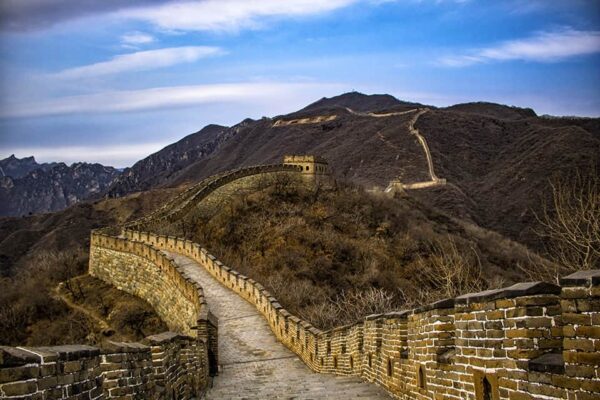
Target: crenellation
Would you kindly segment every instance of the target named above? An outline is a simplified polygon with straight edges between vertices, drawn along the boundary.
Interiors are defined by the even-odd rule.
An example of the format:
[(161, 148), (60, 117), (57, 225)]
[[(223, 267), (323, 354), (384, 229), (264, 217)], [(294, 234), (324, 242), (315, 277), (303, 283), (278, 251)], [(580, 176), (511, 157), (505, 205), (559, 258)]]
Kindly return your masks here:
[(295, 164), (245, 168), (211, 177), (178, 196), (179, 203), (171, 204), (125, 228), (118, 238), (100, 230), (91, 234), (90, 273), (148, 301), (170, 328), (178, 332), (146, 338), (143, 344), (114, 343), (97, 351), (66, 349), (63, 356), (51, 348), (0, 348), (0, 395), (22, 392), (28, 399), (87, 390), (91, 399), (130, 396), (147, 390), (158, 398), (192, 398), (206, 387), (209, 374), (215, 374), (218, 361), (218, 322), (210, 312), (201, 288), (164, 251), (178, 252), (193, 259), (218, 281), (255, 306), (277, 338), (315, 372), (357, 376), (381, 386), (397, 399), (592, 399), (600, 398), (600, 271), (582, 271), (563, 278), (560, 286), (542, 282), (524, 283), (443, 300), (411, 310), (368, 316), (354, 324), (322, 331), (290, 313), (259, 283), (224, 265), (205, 249), (191, 241), (135, 229), (154, 221), (166, 221), (190, 212), (206, 211), (237, 190), (259, 187), (263, 178), (284, 174), (329, 172), (315, 168), (322, 160), (298, 157), (284, 160)]

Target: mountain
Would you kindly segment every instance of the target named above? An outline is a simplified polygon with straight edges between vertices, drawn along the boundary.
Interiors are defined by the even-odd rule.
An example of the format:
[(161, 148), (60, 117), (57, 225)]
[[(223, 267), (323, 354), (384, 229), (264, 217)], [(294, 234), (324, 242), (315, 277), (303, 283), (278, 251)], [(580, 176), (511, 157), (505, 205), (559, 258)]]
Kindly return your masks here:
[[(33, 160), (33, 163), (28, 162), (19, 168), (12, 168), (10, 172), (17, 171), (19, 177), (4, 176), (0, 177), (0, 216), (14, 216), (61, 210), (89, 197), (102, 195), (111, 183), (120, 173), (115, 169), (98, 164), (75, 163), (70, 166), (60, 163), (35, 168), (23, 175), (26, 169), (32, 167), (35, 162), (32, 157), (23, 160)], [(16, 165), (14, 160), (6, 165)]]
[(418, 107), (423, 105), (417, 103), (407, 102), (399, 100), (390, 95), (382, 94), (367, 95), (357, 92), (351, 92), (330, 98), (325, 97), (305, 107), (294, 114), (309, 113), (330, 109), (341, 108), (349, 108), (358, 112), (371, 112), (384, 111), (404, 106)]
[(9, 157), (0, 161), (0, 177), (20, 178), (37, 169), (42, 169), (46, 170), (51, 168), (57, 164), (55, 163), (45, 163), (41, 164), (37, 163), (33, 156), (20, 159), (16, 158), (14, 154)]
[[(600, 118), (558, 118), (538, 117), (533, 110), (490, 103), (467, 103), (444, 108), (431, 107), (414, 121), (418, 109), (426, 107), (417, 103), (402, 102), (389, 95), (366, 95), (354, 92), (320, 100), (297, 112), (271, 118), (245, 121), (231, 128), (220, 127), (205, 137), (205, 150), (194, 157), (186, 157), (186, 140), (204, 135), (202, 130), (140, 162), (131, 185), (114, 184), (112, 191), (117, 194), (154, 187), (176, 186), (196, 181), (222, 171), (242, 166), (280, 162), (283, 154), (314, 154), (326, 157), (338, 178), (369, 187), (386, 187), (389, 181), (398, 177), (406, 184), (430, 180), (423, 147), (409, 128), (412, 122), (427, 142), (437, 176), (447, 180), (448, 184), (428, 189), (411, 190), (409, 194), (434, 207), (532, 246), (538, 246), (537, 237), (533, 232), (537, 223), (534, 215), (548, 197), (550, 180), (557, 174), (571, 174), (578, 169), (600, 168)], [(143, 175), (144, 165), (164, 165), (169, 169), (160, 171), (160, 179), (156, 179), (156, 171)], [(393, 114), (384, 117), (370, 116), (368, 112)], [(335, 119), (320, 121), (315, 117), (330, 117)], [(166, 160), (186, 160), (175, 165)], [(165, 152), (169, 157), (159, 162)]]
[[(105, 186), (92, 184), (95, 194), (117, 197), (154, 188), (174, 187), (191, 183), (216, 173), (243, 166), (280, 162), (284, 154), (314, 154), (326, 157), (337, 177), (367, 187), (386, 187), (391, 180), (399, 178), (404, 184), (431, 181), (424, 149), (411, 127), (417, 130), (427, 143), (437, 177), (447, 180), (447, 185), (408, 191), (409, 195), (449, 214), (495, 231), (528, 245), (538, 247), (536, 214), (548, 198), (550, 181), (556, 174), (569, 175), (580, 169), (600, 168), (600, 118), (540, 117), (531, 109), (484, 102), (469, 103), (439, 108), (399, 100), (389, 95), (368, 95), (352, 92), (329, 98), (323, 98), (291, 114), (257, 120), (247, 119), (232, 127), (210, 125), (143, 159), (111, 180), (108, 173)], [(9, 203), (12, 215), (60, 208), (72, 203), (67, 192), (41, 189), (42, 199), (35, 199), (37, 192), (24, 190)], [(16, 185), (10, 181), (1, 183), (0, 200), (8, 185)], [(85, 191), (75, 196), (75, 201), (90, 195)], [(30, 202), (42, 204), (34, 207), (26, 206)], [(57, 197), (57, 204), (52, 203), (52, 195)]]
[(536, 117), (535, 111), (530, 108), (522, 108), (513, 106), (509, 106), (486, 102), (472, 102), (470, 103), (457, 104), (446, 108), (444, 110), (484, 116), (506, 120), (517, 120), (525, 118)]
[(220, 144), (226, 141), (235, 130), (228, 130), (227, 127), (216, 125), (209, 125), (201, 130), (185, 137), (176, 143), (172, 144), (134, 164), (131, 168), (127, 168), (115, 180), (107, 190), (107, 194), (111, 197), (118, 197), (133, 192), (146, 190), (152, 187), (159, 186), (162, 182), (173, 180), (179, 171), (191, 164), (211, 154), (218, 148)]
[[(258, 203), (260, 193), (235, 204), (241, 214), (232, 214), (232, 207), (209, 224), (233, 228), (216, 232), (208, 223), (195, 233), (209, 234), (203, 242), (215, 247), (233, 245), (250, 237), (275, 238), (267, 229), (296, 225), (300, 214), (313, 223), (326, 223), (329, 230), (313, 227), (315, 233), (293, 230), (296, 240), (270, 242), (274, 247), (284, 243), (288, 253), (273, 251), (275, 258), (285, 255), (295, 262), (301, 252), (322, 250), (309, 244), (318, 234), (343, 263), (331, 269), (331, 257), (322, 257), (317, 265), (309, 253), (311, 273), (323, 274), (325, 278), (336, 276), (351, 286), (353, 274), (346, 272), (358, 248), (355, 236), (360, 234), (381, 266), (398, 265), (397, 270), (383, 272), (372, 285), (397, 284), (393, 279), (418, 277), (421, 271), (416, 263), (411, 270), (409, 256), (416, 260), (430, 255), (429, 238), (443, 243), (451, 238), (466, 249), (477, 249), (487, 277), (496, 276), (512, 281), (522, 279), (522, 271), (516, 267), (531, 257), (523, 244), (538, 249), (535, 213), (548, 196), (550, 179), (556, 174), (567, 176), (577, 170), (600, 166), (600, 118), (539, 117), (531, 110), (489, 103), (474, 103), (438, 108), (403, 102), (386, 95), (367, 96), (356, 92), (318, 101), (295, 113), (257, 120), (247, 119), (232, 127), (211, 125), (144, 159), (120, 173), (110, 168), (90, 164), (56, 165), (48, 170), (37, 169), (20, 178), (1, 177), (0, 207), (18, 209), (17, 216), (26, 213), (27, 207), (52, 208), (54, 199), (62, 199), (61, 207), (66, 206), (71, 188), (83, 188), (82, 201), (59, 212), (15, 218), (0, 218), (0, 304), (15, 305), (16, 313), (4, 315), (14, 323), (6, 332), (17, 332), (15, 343), (35, 343), (29, 332), (53, 331), (56, 338), (63, 332), (53, 324), (69, 322), (52, 299), (56, 283), (85, 272), (89, 229), (130, 221), (167, 202), (185, 186), (215, 173), (243, 166), (281, 162), (283, 154), (314, 154), (326, 157), (339, 181), (349, 182), (334, 200), (328, 192), (316, 205), (313, 193), (306, 204), (292, 196), (282, 214), (272, 212), (275, 203)], [(403, 183), (431, 181), (424, 149), (415, 131), (425, 138), (437, 177), (447, 180), (447, 184), (407, 192), (393, 199), (365, 194), (351, 184), (384, 188), (390, 180), (400, 177)], [(287, 288), (299, 282), (295, 279), (274, 272), (269, 284)], [(381, 235), (389, 235), (389, 258), (377, 248), (385, 242)], [(279, 271), (283, 263), (278, 259), (271, 265)], [(96, 174), (107, 178), (102, 187)], [(294, 268), (294, 274), (304, 274), (304, 269)], [(287, 213), (287, 222), (276, 221)], [(343, 236), (332, 240), (330, 232)], [(256, 251), (255, 246), (238, 248)], [(110, 198), (95, 199), (108, 193)]]

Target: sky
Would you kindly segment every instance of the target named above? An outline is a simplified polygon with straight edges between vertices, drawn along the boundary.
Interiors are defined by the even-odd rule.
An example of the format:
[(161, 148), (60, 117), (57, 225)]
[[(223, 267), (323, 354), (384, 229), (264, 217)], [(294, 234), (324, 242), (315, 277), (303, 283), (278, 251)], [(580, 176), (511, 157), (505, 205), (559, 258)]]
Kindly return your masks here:
[(474, 101), (488, 101), (533, 108), (538, 114), (600, 116), (600, 0), (228, 0), (166, 1), (154, 0), (0, 0), (0, 157), (34, 155), (38, 161), (96, 162), (123, 168), (210, 123), (231, 126), (246, 118), (270, 117), (295, 111), (316, 100), (354, 90), (369, 94), (385, 92), (403, 100), (439, 106)]

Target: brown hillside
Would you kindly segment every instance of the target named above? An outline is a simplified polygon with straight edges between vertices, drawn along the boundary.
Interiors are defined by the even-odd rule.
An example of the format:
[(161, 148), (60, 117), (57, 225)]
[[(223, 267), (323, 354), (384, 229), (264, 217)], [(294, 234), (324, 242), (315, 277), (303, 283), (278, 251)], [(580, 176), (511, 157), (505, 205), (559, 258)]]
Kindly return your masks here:
[[(161, 205), (178, 191), (171, 189), (150, 191), (121, 198), (79, 204), (59, 212), (19, 218), (0, 218), (0, 260), (1, 264), (0, 295), (0, 343), (7, 345), (41, 345), (91, 342), (96, 338), (100, 330), (94, 320), (80, 310), (73, 310), (57, 297), (55, 291), (57, 284), (87, 272), (90, 230), (95, 228), (124, 222), (141, 216)], [(139, 322), (144, 326), (146, 317), (151, 320), (153, 316), (144, 314), (149, 310), (121, 292), (111, 295), (110, 310), (121, 310), (113, 327), (119, 337), (131, 338), (133, 334), (130, 324), (120, 325), (120, 321), (129, 318)], [(90, 290), (88, 302), (93, 306), (98, 293), (103, 292), (95, 283), (84, 280), (83, 291)], [(139, 305), (129, 307), (127, 303)], [(140, 313), (145, 317), (139, 320)]]

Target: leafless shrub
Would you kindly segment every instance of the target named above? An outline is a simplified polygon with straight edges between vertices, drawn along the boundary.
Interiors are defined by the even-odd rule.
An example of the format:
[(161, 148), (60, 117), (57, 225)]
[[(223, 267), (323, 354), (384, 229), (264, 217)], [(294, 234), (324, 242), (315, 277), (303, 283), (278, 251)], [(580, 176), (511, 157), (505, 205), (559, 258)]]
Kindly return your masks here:
[(337, 308), (332, 303), (326, 302), (311, 305), (301, 309), (298, 314), (301, 319), (309, 321), (314, 325), (322, 329), (328, 329), (338, 325), (339, 318), (337, 312)]
[(551, 259), (552, 263), (537, 263), (531, 268), (525, 271), (539, 279), (558, 281), (560, 277), (578, 270), (600, 268), (600, 179), (597, 172), (594, 168), (590, 173), (585, 173), (580, 170), (571, 176), (556, 178), (551, 182), (552, 200), (550, 204), (545, 203), (541, 214), (536, 216), (542, 227), (537, 233), (545, 240), (547, 252)]
[(553, 195), (553, 203), (555, 211), (552, 215), (545, 208), (542, 222), (546, 230), (545, 235), (555, 244), (553, 253), (556, 260), (571, 271), (579, 269), (591, 269), (599, 266), (600, 258), (600, 180), (595, 171), (591, 176), (585, 179), (579, 171), (572, 180), (558, 180), (552, 185)]
[(444, 298), (452, 298), (462, 294), (485, 290), (487, 286), (483, 278), (480, 260), (476, 250), (471, 246), (468, 251), (460, 251), (455, 241), (449, 237), (446, 242), (434, 242), (431, 246), (431, 253), (427, 258), (419, 256), (418, 262), (420, 274), (416, 278), (420, 282), (419, 293), (420, 300), (426, 303)]
[(354, 290), (348, 292), (344, 291), (337, 297), (333, 303), (339, 317), (340, 322), (344, 324), (356, 322), (368, 315), (385, 313), (394, 310), (394, 295), (381, 288), (374, 288), (372, 287), (365, 290)]

